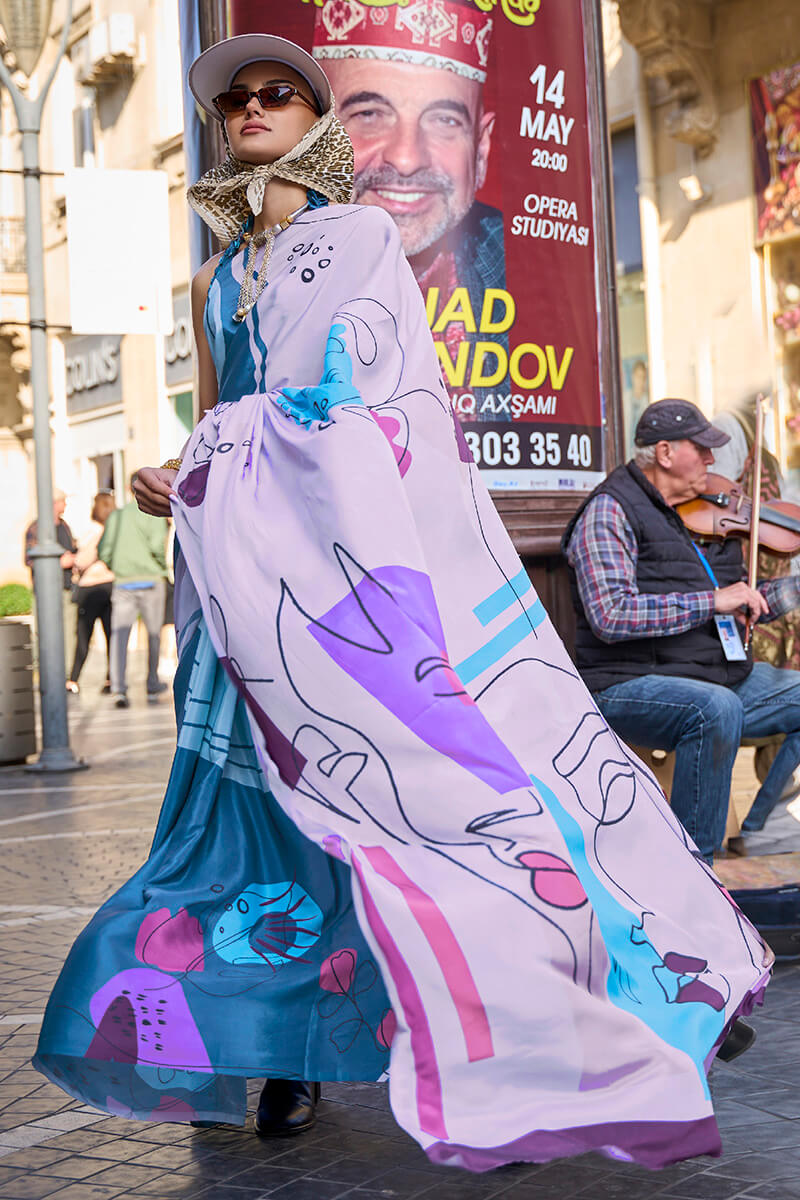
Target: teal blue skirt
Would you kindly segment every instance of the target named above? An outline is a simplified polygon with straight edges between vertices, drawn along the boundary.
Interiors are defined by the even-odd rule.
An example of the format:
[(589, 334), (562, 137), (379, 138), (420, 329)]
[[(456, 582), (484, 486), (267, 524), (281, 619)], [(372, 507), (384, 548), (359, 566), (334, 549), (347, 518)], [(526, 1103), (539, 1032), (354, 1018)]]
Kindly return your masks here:
[(320, 1080), (377, 1080), (386, 1072), (392, 1016), (384, 985), (354, 915), (349, 869), (302, 835), (272, 797), (254, 749), (244, 705), (217, 658), (199, 612), (181, 637), (183, 647), (175, 680), (178, 744), (151, 852), (143, 867), (101, 908), (73, 945), (47, 1006), (34, 1066), (71, 1095), (108, 1112), (144, 1120), (244, 1122), (247, 1077), (281, 1077)]

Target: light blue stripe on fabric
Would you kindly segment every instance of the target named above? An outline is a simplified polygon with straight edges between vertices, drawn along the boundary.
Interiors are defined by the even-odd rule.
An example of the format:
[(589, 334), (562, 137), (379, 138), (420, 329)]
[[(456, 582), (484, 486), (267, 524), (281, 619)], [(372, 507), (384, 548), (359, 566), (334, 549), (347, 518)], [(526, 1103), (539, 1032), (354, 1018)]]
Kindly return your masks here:
[[(250, 315), (253, 334), (259, 356), (254, 356), (253, 370), (254, 382), (254, 390), (261, 393), (265, 391), (266, 364), (269, 352), (260, 329), (260, 316), (258, 307), (254, 307)], [(258, 373), (256, 373), (256, 364), (258, 368)]]
[(204, 326), (212, 356), (219, 385), (225, 360), (225, 343), (221, 312), (221, 287), (219, 279), (213, 279), (209, 289), (204, 314)]
[(465, 685), (496, 663), (509, 651), (522, 641), (539, 625), (546, 619), (546, 613), (541, 601), (537, 600), (534, 604), (482, 647), (454, 668), (456, 673)]
[(516, 599), (520, 598), (531, 589), (532, 585), (524, 567), (516, 577), (503, 585), (473, 609), (475, 615), (484, 627), (513, 604)]
[[(177, 739), (178, 748), (192, 752), (221, 768), (223, 778), (266, 792), (266, 783), (253, 745), (250, 741), (246, 717), (235, 686), (221, 667), (206, 627), (203, 622), (186, 695), (183, 717)], [(240, 752), (235, 759), (230, 755), (233, 744)]]
[(666, 976), (672, 981), (677, 994), (679, 980), (689, 981), (691, 976), (682, 977), (667, 969), (661, 957), (640, 929), (642, 918), (638, 912), (634, 914), (617, 901), (597, 876), (588, 858), (584, 833), (578, 822), (561, 803), (552, 790), (532, 774), (531, 780), (564, 837), (571, 864), (595, 913), (610, 961), (606, 984), (609, 1000), (619, 1008), (632, 1014), (648, 1026), (664, 1042), (688, 1055), (695, 1064), (705, 1097), (711, 1097), (703, 1063), (705, 1056), (722, 1031), (726, 1015), (703, 1003), (680, 1003), (664, 989), (660, 981)]

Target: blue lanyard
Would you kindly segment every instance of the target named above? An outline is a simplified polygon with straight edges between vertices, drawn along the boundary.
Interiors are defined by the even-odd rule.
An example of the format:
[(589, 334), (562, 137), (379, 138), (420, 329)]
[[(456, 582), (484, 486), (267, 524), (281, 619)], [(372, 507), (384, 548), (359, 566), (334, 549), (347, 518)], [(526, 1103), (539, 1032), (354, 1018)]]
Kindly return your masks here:
[(715, 589), (719, 586), (717, 579), (704, 553), (696, 543), (692, 542), (693, 545), (701, 562)]

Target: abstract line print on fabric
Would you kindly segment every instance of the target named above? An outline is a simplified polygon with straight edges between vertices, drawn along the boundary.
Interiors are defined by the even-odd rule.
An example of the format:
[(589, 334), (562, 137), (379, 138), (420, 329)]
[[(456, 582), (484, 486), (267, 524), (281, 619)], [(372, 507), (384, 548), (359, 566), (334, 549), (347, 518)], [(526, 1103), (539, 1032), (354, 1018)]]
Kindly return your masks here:
[[(394, 1113), (436, 1158), (466, 1146), (498, 1146), (533, 1133), (473, 1123), (469, 1098), (491, 1086), (517, 1113), (539, 1094), (538, 1120), (584, 1130), (587, 1147), (613, 1111), (622, 1147), (642, 1156), (632, 1117), (646, 1112), (662, 1162), (699, 1142), (711, 1153), (718, 1147), (703, 1066), (725, 1026), (761, 989), (769, 956), (705, 869), (646, 769), (624, 749), (604, 723), (547, 621), (473, 466), (447, 403), (416, 288), (381, 213), (343, 209), (331, 256), (341, 268), (308, 288), (277, 255), (269, 265), (283, 310), (264, 308), (262, 329), (269, 348), (267, 394), (214, 411), (201, 434), (211, 453), (209, 488), (232, 503), (232, 520), (246, 526), (249, 512), (276, 514), (249, 563), (259, 598), (257, 646), (248, 632), (251, 611), (229, 588), (233, 561), (220, 541), (212, 558), (199, 545), (193, 508), (181, 508), (189, 555), (219, 654), (247, 661), (255, 679), (245, 697), (263, 765), (277, 768), (276, 796), (309, 837), (344, 857), (357, 873), (363, 930), (383, 967), (399, 1026), (391, 1051)], [(304, 303), (305, 360), (291, 369), (279, 358), (286, 345), (269, 333)], [(556, 1034), (560, 1061), (554, 1061), (530, 1021), (527, 998), (533, 989)], [(519, 1055), (545, 1063), (534, 1085), (514, 1082)], [(527, 928), (533, 962), (515, 961), (511, 928)], [(608, 1051), (573, 1035), (586, 1027), (605, 1028)], [(559, 1118), (552, 1088), (571, 1099)], [(302, 244), (311, 247), (316, 233), (308, 220)], [(714, 916), (697, 924), (698, 906)], [(631, 846), (658, 846), (634, 856)]]

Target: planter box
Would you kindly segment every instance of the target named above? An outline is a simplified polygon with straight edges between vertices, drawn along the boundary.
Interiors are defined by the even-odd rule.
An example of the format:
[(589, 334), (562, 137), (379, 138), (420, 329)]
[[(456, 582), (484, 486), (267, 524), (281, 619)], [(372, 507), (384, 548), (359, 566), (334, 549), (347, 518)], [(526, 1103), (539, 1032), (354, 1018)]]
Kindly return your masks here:
[(32, 634), (29, 620), (0, 619), (0, 763), (5, 764), (23, 761), (36, 751), (35, 720), (32, 660)]

